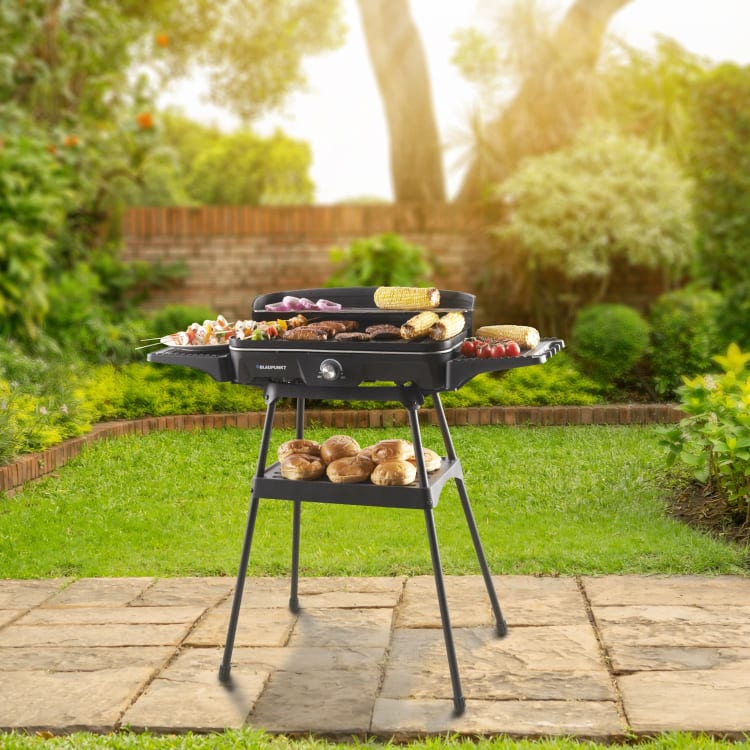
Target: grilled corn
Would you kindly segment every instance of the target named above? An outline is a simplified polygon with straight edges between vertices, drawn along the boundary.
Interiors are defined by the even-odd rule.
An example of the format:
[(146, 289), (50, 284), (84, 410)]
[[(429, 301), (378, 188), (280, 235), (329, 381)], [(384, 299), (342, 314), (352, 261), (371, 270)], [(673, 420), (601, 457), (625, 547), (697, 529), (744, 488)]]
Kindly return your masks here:
[(459, 312), (449, 312), (441, 317), (430, 329), (429, 334), (432, 339), (440, 341), (447, 340), (457, 335), (463, 331), (465, 324), (465, 319), (463, 313)]
[(411, 318), (401, 326), (400, 330), (402, 339), (412, 340), (426, 336), (434, 324), (438, 322), (439, 318), (436, 312), (428, 311), (424, 311)]
[(534, 348), (540, 342), (540, 335), (538, 330), (530, 326), (512, 325), (490, 325), (483, 326), (476, 330), (475, 335), (480, 338), (496, 340), (499, 339), (509, 339), (516, 342), (521, 348), (528, 349)]
[(436, 288), (383, 286), (376, 289), (374, 293), (374, 302), (377, 307), (383, 309), (422, 310), (437, 307), (440, 302), (440, 291)]

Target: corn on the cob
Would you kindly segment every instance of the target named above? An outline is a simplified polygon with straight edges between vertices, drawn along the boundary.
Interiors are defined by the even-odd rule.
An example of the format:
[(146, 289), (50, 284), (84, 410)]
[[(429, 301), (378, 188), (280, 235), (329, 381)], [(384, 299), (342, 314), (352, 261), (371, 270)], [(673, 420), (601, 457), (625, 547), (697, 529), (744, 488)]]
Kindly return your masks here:
[(440, 302), (440, 293), (438, 289), (433, 287), (428, 288), (414, 287), (394, 287), (378, 287), (374, 293), (374, 302), (377, 307), (383, 309), (422, 310), (437, 307)]
[(459, 312), (449, 312), (441, 317), (431, 328), (429, 334), (432, 339), (440, 341), (447, 340), (457, 335), (463, 331), (465, 324), (465, 319), (463, 313)]
[(440, 319), (436, 312), (428, 311), (424, 311), (409, 319), (406, 323), (401, 326), (401, 338), (409, 340), (420, 338), (428, 334), (431, 328)]
[(476, 330), (475, 335), (480, 338), (493, 339), (509, 339), (516, 342), (522, 348), (528, 349), (533, 348), (540, 342), (540, 335), (537, 329), (530, 326), (512, 325), (490, 325), (488, 326), (483, 326)]

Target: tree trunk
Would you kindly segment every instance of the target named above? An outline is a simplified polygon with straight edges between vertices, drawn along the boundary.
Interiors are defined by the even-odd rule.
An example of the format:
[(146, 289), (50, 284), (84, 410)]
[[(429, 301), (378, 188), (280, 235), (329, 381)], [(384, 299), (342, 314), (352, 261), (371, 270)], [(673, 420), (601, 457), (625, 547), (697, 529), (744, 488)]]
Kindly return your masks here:
[(557, 29), (542, 61), (522, 80), (517, 93), (506, 109), (487, 126), (478, 143), (478, 151), (468, 169), (457, 197), (458, 201), (477, 201), (488, 185), (499, 183), (510, 173), (522, 158), (551, 151), (567, 143), (587, 114), (592, 113), (594, 73), (607, 27), (613, 15), (633, 0), (575, 0)]
[(431, 91), (424, 51), (410, 12), (408, 0), (357, 0), (370, 57), (385, 110), (390, 141), (390, 168), (395, 201), (400, 202), (445, 202), (445, 188), (441, 147), (433, 108)]

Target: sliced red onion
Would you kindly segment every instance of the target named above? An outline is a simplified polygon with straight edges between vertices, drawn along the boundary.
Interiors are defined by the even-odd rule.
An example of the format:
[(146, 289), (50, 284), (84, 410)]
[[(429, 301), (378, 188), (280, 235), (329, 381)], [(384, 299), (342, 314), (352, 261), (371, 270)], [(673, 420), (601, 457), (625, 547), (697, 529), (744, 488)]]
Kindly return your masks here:
[(283, 302), (272, 303), (266, 304), (264, 308), (268, 311), (277, 312), (287, 312), (291, 310), (288, 304), (282, 301)]
[(342, 305), (338, 303), (333, 302), (329, 300), (320, 298), (317, 302), (317, 308), (320, 310), (338, 310), (342, 309)]
[(308, 310), (319, 309), (316, 304), (312, 300), (303, 297), (298, 300), (301, 307), (300, 309), (304, 309)]
[(288, 305), (288, 310), (299, 310), (304, 309), (300, 299), (292, 295), (288, 295), (283, 298), (282, 302)]

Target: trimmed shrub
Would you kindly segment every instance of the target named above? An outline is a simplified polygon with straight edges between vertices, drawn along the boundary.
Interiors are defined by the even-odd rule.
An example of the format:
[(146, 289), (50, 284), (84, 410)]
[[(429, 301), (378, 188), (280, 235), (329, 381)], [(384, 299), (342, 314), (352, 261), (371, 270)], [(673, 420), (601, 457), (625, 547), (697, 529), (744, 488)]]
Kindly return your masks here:
[(650, 315), (652, 348), (650, 357), (656, 392), (661, 396), (672, 398), (682, 383), (682, 375), (691, 377), (710, 371), (714, 366), (712, 357), (724, 350), (726, 345), (721, 336), (719, 319), (724, 303), (721, 293), (708, 289), (685, 288), (661, 295), (651, 308)]
[(598, 304), (585, 308), (578, 313), (572, 328), (570, 347), (571, 351), (586, 373), (602, 383), (612, 383), (622, 378), (629, 373), (648, 351), (650, 330), (647, 322), (638, 311), (628, 306), (619, 304)]

